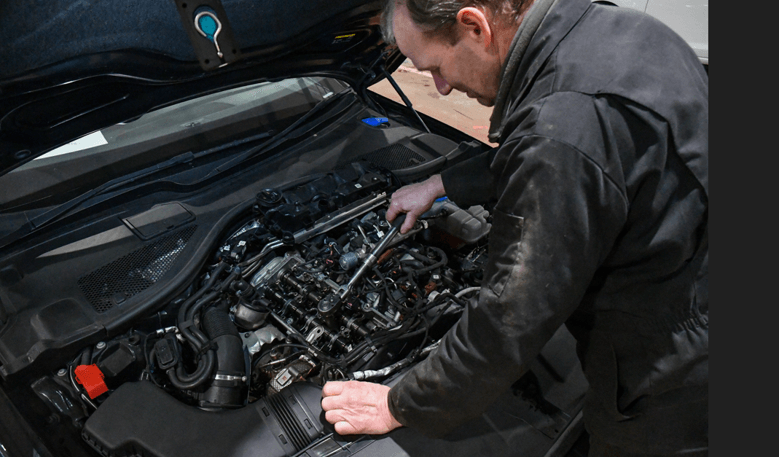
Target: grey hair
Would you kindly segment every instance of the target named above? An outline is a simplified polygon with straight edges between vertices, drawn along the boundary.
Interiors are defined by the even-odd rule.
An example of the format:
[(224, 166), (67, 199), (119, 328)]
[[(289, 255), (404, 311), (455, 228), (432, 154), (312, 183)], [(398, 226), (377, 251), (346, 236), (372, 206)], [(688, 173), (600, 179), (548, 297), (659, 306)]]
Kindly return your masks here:
[(388, 44), (396, 44), (393, 29), (393, 18), (397, 4), (402, 3), (407, 7), (414, 23), (427, 33), (438, 34), (452, 42), (456, 41), (453, 31), (457, 20), (457, 15), (461, 9), (471, 6), (479, 6), (497, 15), (503, 16), (512, 21), (518, 21), (521, 16), (533, 2), (533, 0), (385, 0), (383, 11), (381, 17), (381, 26), (384, 39)]
[(395, 38), (393, 28), (393, 19), (397, 0), (385, 0), (381, 16), (381, 28), (384, 41), (389, 44), (395, 44)]

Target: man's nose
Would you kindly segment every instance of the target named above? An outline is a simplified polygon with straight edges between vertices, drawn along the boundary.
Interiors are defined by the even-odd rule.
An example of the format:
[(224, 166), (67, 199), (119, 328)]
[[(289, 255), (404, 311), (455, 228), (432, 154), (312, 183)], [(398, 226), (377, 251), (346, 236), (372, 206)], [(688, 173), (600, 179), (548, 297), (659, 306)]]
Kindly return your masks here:
[(439, 93), (445, 96), (449, 94), (452, 90), (452, 86), (451, 86), (442, 78), (436, 74), (432, 74), (436, 87)]

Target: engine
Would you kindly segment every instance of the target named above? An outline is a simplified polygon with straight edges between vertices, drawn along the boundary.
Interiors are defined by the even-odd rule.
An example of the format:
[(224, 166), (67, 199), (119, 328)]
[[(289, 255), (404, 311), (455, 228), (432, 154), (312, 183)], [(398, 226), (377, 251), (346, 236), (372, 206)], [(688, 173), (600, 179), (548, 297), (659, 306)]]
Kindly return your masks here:
[[(241, 222), (220, 244), (211, 264), (206, 267), (193, 292), (179, 306), (176, 326), (154, 341), (150, 365), (159, 382), (187, 392), (202, 408), (233, 408), (282, 390), (297, 381), (308, 380), (319, 384), (338, 379), (382, 379), (423, 357), (461, 314), (467, 295), (478, 290), (485, 247), (477, 242), (489, 231), (486, 212), (478, 206), (466, 212), (447, 201), (440, 202), (408, 233), (385, 240), (391, 228), (385, 217), (389, 192), (395, 188), (390, 174), (359, 163), (284, 189), (266, 189), (259, 194), (250, 218)], [(462, 240), (463, 226), (470, 230), (469, 242)], [(453, 230), (451, 220), (461, 220)]]
[[(116, 419), (141, 402), (139, 395), (150, 395), (158, 405), (171, 401), (202, 411), (229, 411), (255, 407), (264, 411), (280, 393), (302, 381), (322, 386), (326, 381), (351, 379), (381, 382), (424, 358), (459, 317), (470, 298), (478, 293), (486, 250), (489, 214), (482, 207), (460, 208), (446, 199), (439, 201), (405, 234), (395, 233), (385, 218), (390, 194), (399, 186), (391, 174), (366, 163), (355, 163), (332, 172), (259, 193), (250, 208), (225, 233), (199, 274), (185, 291), (154, 316), (149, 316), (126, 334), (84, 350), (70, 366), (70, 382), (83, 400), (96, 410), (84, 435), (94, 447), (107, 453)], [(88, 368), (95, 367), (105, 379), (91, 383)], [(154, 393), (144, 387), (122, 388), (123, 383), (154, 385)], [(85, 414), (74, 411), (73, 421), (85, 420)], [(39, 396), (48, 396), (45, 386), (39, 386)], [(187, 416), (183, 410), (170, 418)], [(201, 416), (191, 416), (190, 421), (199, 421)]]

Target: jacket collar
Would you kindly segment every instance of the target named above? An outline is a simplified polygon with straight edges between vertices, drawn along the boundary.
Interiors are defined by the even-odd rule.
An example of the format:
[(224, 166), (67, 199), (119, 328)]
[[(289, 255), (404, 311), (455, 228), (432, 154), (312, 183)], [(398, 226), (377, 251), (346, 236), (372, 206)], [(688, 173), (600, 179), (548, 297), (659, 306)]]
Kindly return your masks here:
[(516, 109), (517, 104), (526, 96), (537, 74), (558, 45), (578, 22), (591, 5), (591, 0), (536, 0), (520, 25), (512, 42), (508, 57), (504, 63), (500, 86), (491, 118), (489, 137), (491, 141), (502, 143), (510, 132), (506, 131), (508, 114)]

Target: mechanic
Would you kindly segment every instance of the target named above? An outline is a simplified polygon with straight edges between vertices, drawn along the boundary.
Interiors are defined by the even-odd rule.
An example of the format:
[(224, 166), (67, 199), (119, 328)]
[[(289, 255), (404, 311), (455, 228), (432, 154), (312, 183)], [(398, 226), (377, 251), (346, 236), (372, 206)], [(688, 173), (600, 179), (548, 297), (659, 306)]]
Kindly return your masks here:
[(405, 424), (431, 437), (441, 437), (469, 419), (476, 418), (520, 377), (562, 323), (577, 339), (577, 350), (589, 386), (584, 405), (585, 426), (590, 435), (590, 456), (708, 455), (708, 76), (692, 49), (663, 23), (640, 12), (578, 0), (389, 0), (383, 16), (384, 33), (419, 70), (430, 70), (441, 95), (456, 89), (493, 108), (489, 137), (500, 146), (460, 163), (420, 183), (405, 186), (393, 194), (387, 217), (390, 221), (403, 212), (409, 214), (400, 231), (405, 233), (436, 198), (446, 195), (462, 207), (484, 202), (494, 205), (488, 260), (480, 293), (434, 351), (392, 387), (354, 381), (326, 383), (321, 404), (338, 434), (384, 433)]

